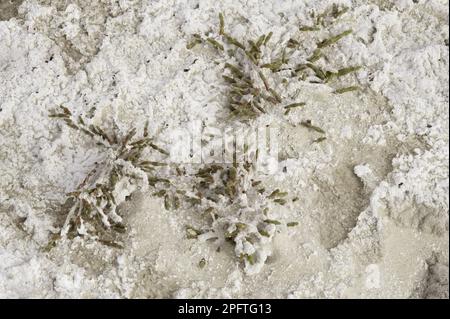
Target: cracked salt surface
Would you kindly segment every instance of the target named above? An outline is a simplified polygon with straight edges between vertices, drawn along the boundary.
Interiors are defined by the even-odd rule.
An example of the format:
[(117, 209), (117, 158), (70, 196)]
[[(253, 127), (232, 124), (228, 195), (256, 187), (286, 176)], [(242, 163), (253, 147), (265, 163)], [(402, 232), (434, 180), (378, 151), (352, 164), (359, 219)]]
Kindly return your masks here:
[[(448, 298), (448, 96), (448, 0), (395, 1), (368, 0), (346, 1), (227, 1), (98, 1), (26, 0), (9, 6), (9, 1), (0, 1), (0, 297), (41, 298), (235, 297), (310, 298)], [(100, 123), (114, 119), (123, 131), (132, 125), (144, 126), (143, 117), (150, 120), (162, 143), (171, 144), (173, 128), (187, 128), (195, 119), (204, 118), (207, 125), (214, 125), (218, 120), (215, 111), (221, 109), (220, 71), (213, 61), (215, 55), (207, 50), (192, 52), (184, 48), (191, 35), (217, 25), (217, 13), (223, 11), (236, 36), (274, 31), (273, 41), (298, 35), (298, 25), (310, 21), (310, 12), (320, 12), (333, 3), (349, 6), (350, 10), (333, 27), (332, 32), (340, 32), (350, 25), (355, 34), (335, 45), (333, 58), (337, 63), (365, 66), (356, 78), (363, 91), (335, 96), (328, 85), (305, 87), (298, 83), (289, 83), (284, 94), (290, 94), (300, 88), (308, 106), (289, 115), (290, 124), (309, 119), (327, 131), (327, 142), (313, 143), (315, 136), (305, 128), (286, 125), (277, 117), (265, 115), (258, 119), (260, 125), (275, 124), (281, 141), (280, 161), (264, 182), (273, 188), (285, 189), (300, 198), (288, 210), (276, 213), (300, 223), (277, 233), (271, 245), (272, 253), (259, 273), (249, 276), (236, 261), (231, 247), (226, 246), (218, 253), (212, 245), (186, 239), (183, 227), (197, 218), (191, 211), (172, 212), (164, 210), (162, 201), (138, 191), (120, 208), (129, 228), (124, 249), (118, 250), (80, 238), (61, 242), (48, 253), (42, 250), (62, 217), (60, 207), (66, 193), (74, 189), (102, 155), (78, 134), (48, 118), (49, 112), (62, 102), (77, 113), (87, 113), (96, 105), (95, 122)], [(197, 266), (202, 257), (207, 261), (204, 269)]]

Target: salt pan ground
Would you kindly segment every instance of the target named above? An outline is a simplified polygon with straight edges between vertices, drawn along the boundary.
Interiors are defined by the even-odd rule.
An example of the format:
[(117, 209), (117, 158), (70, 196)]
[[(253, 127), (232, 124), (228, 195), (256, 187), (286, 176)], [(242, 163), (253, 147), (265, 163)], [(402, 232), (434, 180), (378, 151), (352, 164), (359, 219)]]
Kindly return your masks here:
[[(0, 298), (448, 298), (449, 190), (448, 149), (449, 125), (449, 67), (448, 0), (436, 0), (234, 1), (188, 1), (30, 0), (20, 1), (0, 0)], [(122, 132), (133, 125), (141, 129), (149, 119), (151, 133), (163, 147), (170, 149), (177, 143), (175, 131), (187, 130), (200, 119), (213, 128), (221, 124), (226, 92), (222, 78), (223, 67), (212, 47), (185, 48), (194, 35), (218, 27), (218, 12), (225, 14), (226, 26), (237, 38), (255, 38), (272, 30), (273, 36), (267, 46), (269, 52), (294, 37), (307, 46), (313, 44), (299, 27), (313, 22), (312, 13), (319, 14), (334, 4), (350, 9), (326, 29), (333, 35), (351, 27), (354, 33), (334, 44), (326, 59), (332, 65), (361, 65), (362, 70), (342, 80), (343, 86), (357, 84), (360, 90), (335, 95), (333, 83), (308, 83), (303, 81), (273, 82), (284, 99), (297, 94), (306, 105), (282, 118), (268, 111), (251, 123), (255, 127), (274, 127), (279, 147), (277, 161), (268, 163), (263, 183), (270, 189), (283, 189), (298, 200), (270, 208), (275, 218), (299, 223), (294, 227), (279, 226), (268, 247), (270, 254), (260, 269), (249, 273), (237, 259), (231, 245), (224, 245), (220, 251), (211, 243), (187, 238), (185, 227), (198, 221), (198, 212), (189, 209), (165, 210), (163, 200), (137, 188), (118, 209), (128, 229), (122, 238), (123, 249), (80, 237), (61, 239), (50, 249), (44, 249), (59, 230), (66, 194), (74, 190), (103, 154), (84, 136), (48, 116), (62, 103), (78, 114), (92, 112), (93, 121), (99, 124), (114, 120)], [(327, 139), (316, 144), (317, 133), (297, 124), (308, 119), (325, 130)]]

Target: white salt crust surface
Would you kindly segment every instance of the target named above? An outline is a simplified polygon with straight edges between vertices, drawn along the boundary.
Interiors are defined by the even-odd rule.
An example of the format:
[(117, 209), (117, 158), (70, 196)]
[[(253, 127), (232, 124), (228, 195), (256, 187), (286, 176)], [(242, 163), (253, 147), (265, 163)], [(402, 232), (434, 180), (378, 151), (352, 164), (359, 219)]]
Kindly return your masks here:
[[(448, 0), (265, 1), (103, 1), (25, 0), (15, 12), (2, 2), (0, 20), (0, 298), (214, 298), (448, 298), (448, 212), (449, 206), (448, 149), (449, 118), (448, 113)], [(214, 63), (214, 51), (206, 49), (185, 50), (190, 35), (217, 26), (217, 12), (224, 12), (228, 28), (237, 36), (250, 35), (254, 38), (264, 32), (274, 31), (272, 46), (283, 37), (299, 37), (298, 26), (309, 19), (310, 10), (320, 12), (333, 3), (343, 4), (351, 8), (331, 29), (335, 33), (351, 27), (355, 33), (334, 46), (333, 57), (342, 65), (364, 65), (356, 78), (363, 91), (336, 96), (329, 85), (316, 85), (313, 90), (294, 80), (281, 93), (286, 96), (300, 88), (307, 106), (288, 115), (292, 123), (311, 118), (327, 131), (327, 142), (312, 143), (315, 135), (300, 126), (283, 125), (277, 116), (263, 115), (257, 123), (278, 125), (282, 144), (280, 166), (264, 181), (268, 185), (285, 189), (300, 199), (276, 215), (299, 221), (298, 227), (282, 228), (273, 241), (273, 253), (260, 273), (250, 276), (245, 274), (228, 247), (218, 253), (209, 244), (186, 239), (183, 227), (193, 219), (192, 212), (165, 212), (162, 201), (139, 191), (120, 210), (130, 228), (122, 251), (84, 240), (62, 241), (48, 253), (41, 251), (48, 241), (65, 195), (76, 187), (99, 156), (98, 151), (81, 136), (47, 116), (61, 102), (78, 114), (96, 106), (95, 121), (101, 122), (113, 117), (125, 131), (131, 124), (141, 126), (148, 117), (162, 145), (170, 144), (170, 128), (187, 126), (190, 121), (201, 118), (211, 125), (217, 121), (216, 110), (224, 107), (221, 71)], [(202, 270), (197, 264), (204, 257), (208, 264)]]

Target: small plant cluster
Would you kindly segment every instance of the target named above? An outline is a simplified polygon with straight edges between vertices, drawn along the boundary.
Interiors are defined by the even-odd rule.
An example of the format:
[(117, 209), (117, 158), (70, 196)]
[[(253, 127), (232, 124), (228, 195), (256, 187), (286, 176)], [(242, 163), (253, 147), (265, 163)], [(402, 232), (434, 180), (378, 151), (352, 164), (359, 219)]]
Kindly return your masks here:
[[(82, 116), (75, 117), (67, 107), (60, 105), (60, 111), (50, 114), (50, 117), (63, 120), (67, 126), (91, 138), (102, 150), (103, 160), (97, 163), (75, 190), (68, 194), (66, 205), (69, 209), (61, 231), (54, 239), (65, 236), (74, 237), (79, 235), (96, 239), (100, 242), (115, 247), (121, 247), (121, 243), (115, 242), (111, 234), (125, 232), (125, 226), (122, 222), (122, 217), (118, 214), (117, 207), (128, 198), (131, 193), (138, 188), (143, 190), (147, 189), (149, 184), (154, 185), (161, 181), (152, 174), (165, 163), (147, 160), (143, 158), (144, 150), (149, 149), (167, 157), (169, 153), (154, 143), (154, 139), (148, 136), (148, 122), (145, 126), (141, 137), (137, 137), (137, 131), (134, 127), (121, 137), (115, 130), (108, 131), (94, 124), (88, 124), (89, 119)], [(55, 244), (54, 240), (49, 245)]]
[[(299, 40), (291, 38), (283, 45), (277, 47), (272, 53), (275, 57), (269, 56), (267, 45), (273, 36), (272, 32), (259, 36), (256, 40), (240, 41), (225, 30), (224, 16), (220, 12), (218, 34), (207, 33), (207, 35), (194, 34), (192, 41), (187, 44), (187, 48), (191, 49), (200, 44), (208, 44), (225, 58), (223, 79), (229, 85), (228, 98), (228, 106), (232, 114), (243, 120), (254, 118), (280, 104), (284, 102), (275, 85), (275, 79), (269, 76), (281, 73), (287, 77), (282, 80), (288, 82), (287, 78), (316, 83), (326, 83), (335, 79), (360, 70), (360, 66), (354, 66), (342, 68), (335, 71), (327, 70), (316, 63), (326, 56), (323, 51), (346, 36), (352, 34), (351, 29), (317, 42), (316, 47), (310, 55), (304, 50), (306, 55), (300, 58), (301, 62), (292, 64), (292, 60), (299, 60), (298, 56), (294, 59), (290, 59), (296, 53), (301, 55), (301, 44)], [(347, 11), (347, 7), (340, 9), (336, 4), (332, 8), (317, 17), (315, 26), (306, 26), (300, 27), (300, 31), (319, 31), (321, 26), (325, 26), (331, 19), (336, 19)], [(294, 109), (305, 105), (304, 101), (296, 101), (283, 106), (285, 116)], [(356, 86), (338, 88), (334, 92), (338, 94), (356, 90)]]
[[(249, 162), (238, 162), (227, 165), (209, 164), (201, 168), (195, 173), (193, 186), (197, 194), (201, 194), (200, 199), (196, 204), (196, 210), (200, 211), (207, 224), (203, 229), (197, 229), (191, 226), (186, 226), (187, 238), (213, 241), (219, 250), (226, 241), (234, 246), (235, 255), (243, 262), (246, 272), (250, 274), (258, 272), (264, 264), (270, 253), (270, 246), (278, 226), (284, 223), (270, 217), (270, 202), (274, 205), (285, 205), (287, 201), (287, 193), (277, 189), (269, 191), (263, 186), (262, 181), (256, 179), (255, 167)], [(298, 222), (289, 222), (286, 227), (296, 226)]]

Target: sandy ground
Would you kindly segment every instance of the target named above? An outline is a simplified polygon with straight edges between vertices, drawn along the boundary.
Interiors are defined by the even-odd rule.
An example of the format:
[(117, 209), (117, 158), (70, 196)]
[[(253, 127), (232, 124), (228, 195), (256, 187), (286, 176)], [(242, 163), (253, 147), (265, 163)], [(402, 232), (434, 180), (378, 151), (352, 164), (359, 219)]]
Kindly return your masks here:
[[(448, 298), (448, 124), (448, 0), (434, 0), (279, 1), (127, 1), (1, 0), (0, 5), (0, 298), (162, 298)], [(307, 107), (290, 113), (286, 121), (270, 113), (255, 120), (254, 126), (270, 125), (275, 128), (279, 145), (279, 164), (263, 180), (268, 187), (284, 189), (300, 199), (276, 211), (277, 216), (300, 222), (297, 227), (280, 227), (271, 245), (272, 254), (260, 272), (249, 276), (237, 260), (230, 245), (218, 252), (210, 243), (187, 239), (183, 227), (196, 221), (196, 210), (165, 211), (162, 200), (146, 192), (136, 191), (119, 209), (128, 227), (123, 249), (115, 249), (81, 237), (60, 241), (49, 252), (43, 251), (63, 214), (61, 207), (67, 193), (75, 188), (99, 156), (99, 151), (78, 134), (47, 116), (61, 102), (80, 113), (96, 108), (95, 120), (101, 123), (112, 117), (124, 128), (150, 120), (153, 132), (159, 132), (159, 142), (169, 147), (174, 141), (171, 132), (201, 118), (212, 126), (221, 122), (216, 110), (223, 106), (223, 87), (220, 83), (221, 70), (214, 62), (214, 51), (198, 48), (186, 50), (191, 34), (217, 27), (217, 12), (224, 12), (228, 26), (241, 36), (273, 31), (273, 47), (287, 37), (303, 37), (297, 27), (308, 20), (310, 12), (320, 12), (335, 2), (351, 9), (331, 27), (333, 33), (351, 27), (354, 34), (335, 45), (330, 55), (335, 63), (364, 66), (352, 79), (363, 89), (340, 95), (333, 94), (333, 85), (290, 82), (282, 88), (282, 95), (288, 96), (299, 89)], [(327, 141), (313, 144), (316, 135), (304, 127), (294, 124), (306, 119), (319, 124), (327, 133)], [(197, 266), (203, 257), (207, 261), (204, 268)]]

